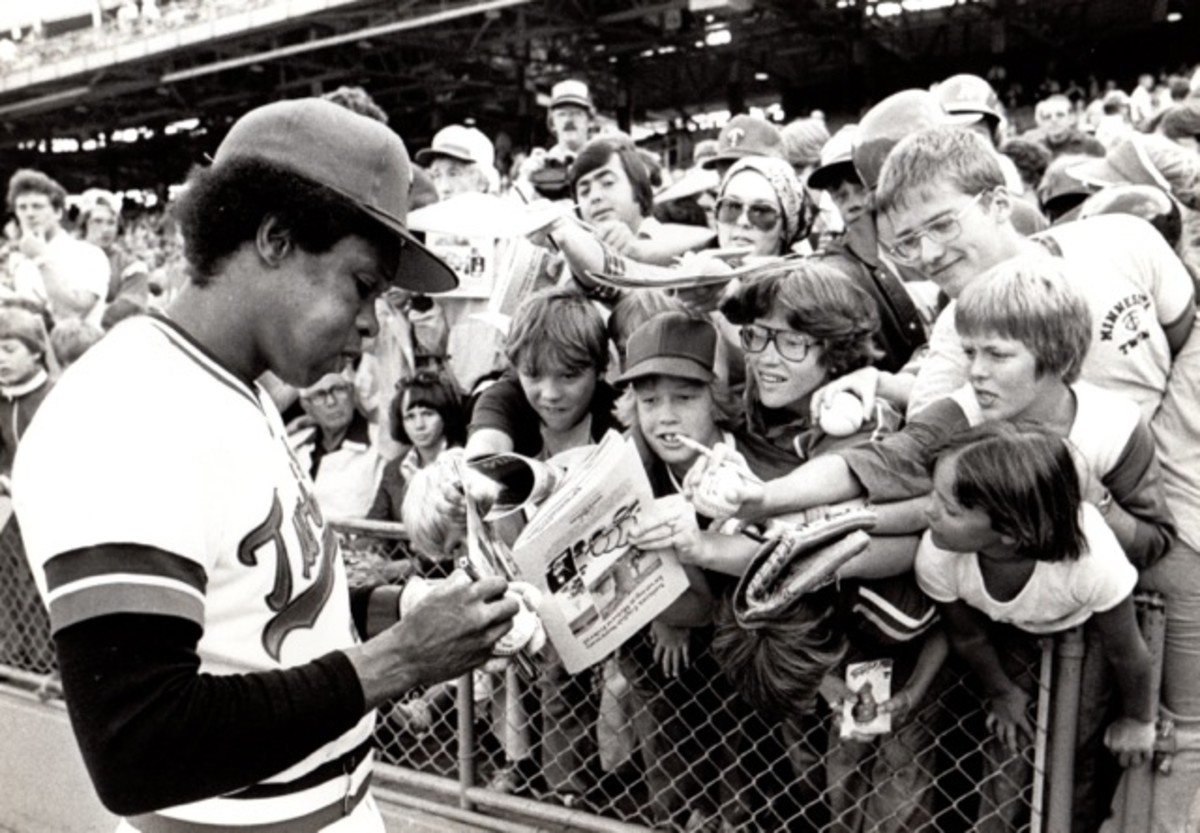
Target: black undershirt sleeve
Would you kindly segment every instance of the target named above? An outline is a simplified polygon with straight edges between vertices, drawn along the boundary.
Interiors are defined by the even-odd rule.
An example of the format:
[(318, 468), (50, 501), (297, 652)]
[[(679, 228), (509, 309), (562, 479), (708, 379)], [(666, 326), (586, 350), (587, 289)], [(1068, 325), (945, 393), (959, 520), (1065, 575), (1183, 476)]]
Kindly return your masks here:
[(89, 772), (104, 805), (118, 815), (132, 815), (229, 793), (278, 773), (350, 729), (364, 714), (363, 692), (347, 655), (334, 651), (304, 665), (284, 670), (225, 676), (202, 673), (196, 649), (202, 631), (187, 619), (151, 614), (112, 614), (70, 625), (55, 634), (63, 686), (72, 723)]

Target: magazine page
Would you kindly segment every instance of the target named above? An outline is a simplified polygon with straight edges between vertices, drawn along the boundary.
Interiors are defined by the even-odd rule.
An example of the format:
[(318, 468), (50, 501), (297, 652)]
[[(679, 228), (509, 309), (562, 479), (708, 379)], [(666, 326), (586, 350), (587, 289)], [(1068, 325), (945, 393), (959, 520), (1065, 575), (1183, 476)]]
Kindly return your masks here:
[(512, 546), (512, 556), (521, 578), (544, 592), (540, 614), (549, 638), (569, 673), (577, 673), (602, 660), (675, 601), (688, 588), (688, 579), (673, 550), (640, 551), (628, 545), (628, 529), (645, 513), (654, 512), (655, 499), (635, 446), (613, 431), (583, 460), (575, 464), (549, 500), (545, 501)]

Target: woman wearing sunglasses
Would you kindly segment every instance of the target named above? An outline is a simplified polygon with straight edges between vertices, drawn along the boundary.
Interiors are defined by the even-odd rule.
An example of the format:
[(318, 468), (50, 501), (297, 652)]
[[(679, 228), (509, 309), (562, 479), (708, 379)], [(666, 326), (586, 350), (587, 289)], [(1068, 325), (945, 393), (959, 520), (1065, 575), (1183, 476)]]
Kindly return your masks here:
[(765, 257), (786, 255), (808, 229), (811, 219), (811, 208), (790, 164), (781, 159), (754, 156), (741, 159), (728, 170), (719, 188), (715, 211), (719, 249), (749, 249), (748, 257)]

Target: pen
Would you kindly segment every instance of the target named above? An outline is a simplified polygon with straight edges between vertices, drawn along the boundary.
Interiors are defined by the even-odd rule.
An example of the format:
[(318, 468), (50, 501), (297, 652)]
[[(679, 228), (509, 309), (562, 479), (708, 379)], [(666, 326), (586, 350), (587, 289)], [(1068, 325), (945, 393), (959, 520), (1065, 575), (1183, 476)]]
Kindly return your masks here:
[[(714, 456), (713, 451), (709, 448), (689, 437), (683, 434), (676, 433), (674, 436), (678, 441), (686, 447), (699, 453), (712, 460)], [(737, 474), (750, 483), (758, 485), (762, 485), (763, 481), (751, 472), (743, 470), (738, 470)]]

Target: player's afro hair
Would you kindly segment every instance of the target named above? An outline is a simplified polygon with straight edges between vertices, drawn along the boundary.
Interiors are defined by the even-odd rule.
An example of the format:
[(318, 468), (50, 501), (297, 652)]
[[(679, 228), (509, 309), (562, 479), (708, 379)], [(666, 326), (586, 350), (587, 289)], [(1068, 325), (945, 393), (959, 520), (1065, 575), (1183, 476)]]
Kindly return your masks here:
[(267, 216), (272, 216), (290, 233), (292, 241), (300, 250), (315, 254), (325, 253), (346, 236), (357, 235), (371, 241), (385, 254), (394, 250), (393, 236), (345, 197), (288, 169), (253, 158), (237, 158), (212, 167), (195, 169), (173, 209), (181, 231), (192, 283), (205, 286), (221, 267), (222, 263), (244, 243), (255, 240), (260, 225)]

